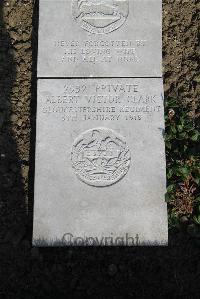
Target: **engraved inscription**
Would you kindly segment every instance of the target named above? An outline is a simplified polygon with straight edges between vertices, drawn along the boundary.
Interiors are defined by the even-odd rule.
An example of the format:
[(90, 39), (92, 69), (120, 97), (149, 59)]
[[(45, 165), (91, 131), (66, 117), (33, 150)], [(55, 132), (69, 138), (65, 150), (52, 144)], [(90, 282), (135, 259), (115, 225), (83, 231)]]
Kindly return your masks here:
[(72, 0), (72, 13), (74, 18), (79, 25), (85, 30), (95, 34), (102, 34), (109, 33), (117, 29), (122, 26), (126, 19), (128, 15), (129, 11), (129, 7), (128, 0)]
[[(69, 82), (64, 83), (58, 93), (47, 94), (43, 96), (43, 103), (42, 112), (48, 116), (58, 115), (62, 121), (74, 122), (109, 121), (141, 121), (152, 117), (157, 113), (161, 113), (162, 96), (161, 94), (150, 91), (146, 93), (142, 91), (142, 87), (138, 80), (135, 80), (131, 82), (112, 83), (112, 85), (105, 81), (88, 81), (91, 83), (86, 85), (86, 81), (82, 81), (82, 84), (72, 84)], [(92, 85), (91, 82), (95, 82)]]
[(85, 64), (90, 64), (92, 65), (106, 63), (116, 63), (120, 65), (132, 63), (135, 64), (141, 63), (141, 55), (140, 50), (148, 45), (148, 41), (142, 40), (104, 40), (85, 40), (81, 41), (73, 40), (69, 41), (65, 40), (60, 40), (54, 41), (54, 46), (56, 50), (62, 51), (62, 56), (58, 59), (63, 63), (70, 63), (71, 65), (82, 62)]
[(101, 187), (112, 185), (122, 179), (128, 171), (130, 164), (131, 159), (130, 152), (125, 140), (121, 135), (116, 132), (112, 130), (107, 128), (99, 127), (84, 132), (75, 140), (73, 145), (71, 154), (72, 166), (78, 178), (89, 185)]

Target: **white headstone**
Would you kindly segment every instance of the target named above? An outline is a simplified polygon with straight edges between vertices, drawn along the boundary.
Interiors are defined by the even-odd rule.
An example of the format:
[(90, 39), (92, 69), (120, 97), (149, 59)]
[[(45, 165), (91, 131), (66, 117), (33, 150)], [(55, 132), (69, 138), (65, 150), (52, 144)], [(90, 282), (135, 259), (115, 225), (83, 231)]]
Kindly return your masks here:
[(35, 189), (34, 221), (33, 244), (37, 246), (76, 245), (145, 245), (167, 244), (167, 211), (164, 199), (166, 182), (165, 177), (165, 152), (163, 135), (164, 129), (163, 102), (163, 84), (160, 78), (112, 78), (108, 79), (38, 79), (37, 129), (36, 150)]
[(162, 0), (55, 0), (40, 0), (40, 8), (38, 58), (38, 77), (162, 77)]

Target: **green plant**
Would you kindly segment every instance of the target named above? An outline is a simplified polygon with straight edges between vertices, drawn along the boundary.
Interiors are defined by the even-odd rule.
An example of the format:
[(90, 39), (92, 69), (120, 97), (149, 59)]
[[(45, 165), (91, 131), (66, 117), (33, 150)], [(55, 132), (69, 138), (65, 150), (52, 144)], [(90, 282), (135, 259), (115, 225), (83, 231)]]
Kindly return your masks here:
[(200, 227), (200, 199), (199, 195), (200, 179), (200, 163), (199, 150), (200, 134), (197, 122), (196, 120), (189, 117), (187, 109), (181, 107), (175, 99), (170, 98), (165, 101), (165, 109), (166, 113), (165, 118), (165, 124), (166, 128), (165, 135), (167, 166), (167, 188), (166, 201), (168, 202), (169, 212), (169, 223), (170, 227), (179, 227), (181, 222), (181, 216), (188, 220), (189, 224), (194, 224)]

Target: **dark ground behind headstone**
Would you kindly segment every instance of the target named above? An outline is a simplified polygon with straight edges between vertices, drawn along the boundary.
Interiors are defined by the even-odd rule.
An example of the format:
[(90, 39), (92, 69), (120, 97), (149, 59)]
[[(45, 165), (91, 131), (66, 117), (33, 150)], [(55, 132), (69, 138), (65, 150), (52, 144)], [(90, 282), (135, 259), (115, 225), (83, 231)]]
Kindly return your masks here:
[[(0, 285), (0, 298), (53, 298), (57, 296), (62, 297), (77, 298), (85, 296), (95, 298), (156, 298), (185, 298), (199, 298), (200, 260), (200, 250), (184, 233), (170, 232), (169, 248), (58, 248), (40, 249), (31, 247), (33, 194), (34, 147), (35, 129), (36, 94), (37, 24), (38, 13), (36, 4), (33, 11), (33, 1), (29, 0), (0, 1), (0, 137)], [(165, 0), (163, 7), (163, 43), (165, 96), (174, 96), (179, 99), (180, 105), (188, 105), (194, 117), (198, 103), (197, 76), (198, 66), (197, 62), (198, 50), (197, 30), (198, 22), (198, 1), (175, 1)]]

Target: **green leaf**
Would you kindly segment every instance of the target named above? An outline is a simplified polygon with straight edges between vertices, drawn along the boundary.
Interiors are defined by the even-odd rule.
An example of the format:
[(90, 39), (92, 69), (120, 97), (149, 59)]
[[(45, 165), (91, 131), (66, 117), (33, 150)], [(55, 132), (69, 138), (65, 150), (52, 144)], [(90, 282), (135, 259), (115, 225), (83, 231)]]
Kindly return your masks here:
[(191, 135), (191, 140), (194, 141), (198, 141), (200, 134), (197, 130), (194, 130), (193, 133), (192, 137)]
[(169, 149), (171, 149), (172, 146), (170, 142), (166, 142), (166, 147)]
[(200, 215), (196, 215), (198, 216), (194, 216), (193, 219), (195, 222), (196, 223), (200, 225)]
[(179, 134), (179, 137), (182, 139), (184, 139), (188, 137), (188, 136), (186, 132), (183, 132)]
[(167, 192), (169, 193), (175, 190), (175, 184), (172, 184), (167, 187)]
[(173, 170), (171, 169), (169, 169), (167, 173), (167, 178), (170, 179), (171, 178), (173, 174)]
[(165, 202), (169, 202), (170, 200), (170, 196), (167, 192), (165, 195)]
[(177, 127), (173, 126), (172, 125), (171, 130), (175, 135), (177, 131), (176, 132), (176, 128)]
[(186, 167), (180, 167), (178, 170), (179, 173), (185, 177), (189, 177), (188, 176), (190, 173), (190, 169)]
[(198, 177), (194, 178), (193, 177), (194, 182), (198, 185), (200, 185), (200, 178)]
[(181, 132), (182, 132), (183, 128), (183, 125), (177, 125), (178, 131)]

